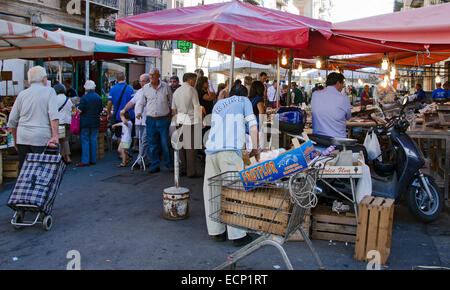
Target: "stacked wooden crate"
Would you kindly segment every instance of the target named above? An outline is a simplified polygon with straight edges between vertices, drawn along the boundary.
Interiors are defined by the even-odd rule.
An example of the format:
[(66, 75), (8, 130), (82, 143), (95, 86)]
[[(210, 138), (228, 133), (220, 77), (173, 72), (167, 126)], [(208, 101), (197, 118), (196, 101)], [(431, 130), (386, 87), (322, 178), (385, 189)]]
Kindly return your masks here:
[(104, 158), (105, 146), (105, 142), (104, 133), (100, 133), (98, 134), (97, 143), (97, 159), (102, 159)]
[(220, 220), (224, 223), (241, 227), (257, 231), (267, 232), (282, 236), (286, 235), (287, 228), (289, 221), (292, 205), (289, 201), (285, 199), (285, 189), (272, 189), (268, 190), (263, 188), (259, 188), (248, 192), (242, 190), (223, 187), (222, 189), (220, 209)]
[(318, 206), (312, 210), (312, 239), (327, 240), (355, 243), (356, 239), (357, 223), (354, 214), (349, 214), (343, 213), (339, 214), (331, 211), (331, 207), (327, 206)]
[(5, 156), (7, 157), (2, 160), (3, 169), (2, 176), (4, 178), (17, 178), (19, 174), (19, 164), (18, 157), (16, 156)]
[(358, 224), (357, 236), (355, 248), (355, 254), (354, 259), (362, 261), (368, 261), (371, 257), (379, 255), (380, 260), (380, 264), (385, 264), (390, 254), (392, 231), (394, 208), (394, 200), (370, 196), (365, 196), (359, 205)]

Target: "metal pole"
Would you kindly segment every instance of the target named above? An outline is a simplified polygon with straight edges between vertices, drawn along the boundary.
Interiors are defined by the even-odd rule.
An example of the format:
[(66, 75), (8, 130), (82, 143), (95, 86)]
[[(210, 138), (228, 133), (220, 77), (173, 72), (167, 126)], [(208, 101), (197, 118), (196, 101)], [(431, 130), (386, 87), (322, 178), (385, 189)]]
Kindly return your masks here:
[(293, 49), (290, 50), (289, 64), (288, 81), (288, 91), (287, 106), (291, 105), (291, 93), (292, 95), (291, 88), (292, 71), (293, 63)]
[(58, 64), (58, 71), (59, 83), (62, 84), (62, 61), (59, 61)]
[(177, 147), (174, 151), (174, 178), (175, 188), (179, 189), (179, 151)]
[[(86, 0), (85, 23), (86, 26), (85, 33), (86, 36), (89, 36), (90, 24), (89, 25), (90, 13), (90, 0)], [(85, 61), (85, 79), (88, 80), (89, 78), (89, 60)]]
[(235, 50), (235, 43), (233, 40), (232, 44), (231, 53), (230, 70), (229, 90), (230, 93), (232, 86), (234, 82), (234, 68)]
[(278, 49), (277, 54), (277, 88), (276, 93), (277, 109), (279, 106), (279, 100), (280, 82), (280, 59), (281, 51), (282, 50)]

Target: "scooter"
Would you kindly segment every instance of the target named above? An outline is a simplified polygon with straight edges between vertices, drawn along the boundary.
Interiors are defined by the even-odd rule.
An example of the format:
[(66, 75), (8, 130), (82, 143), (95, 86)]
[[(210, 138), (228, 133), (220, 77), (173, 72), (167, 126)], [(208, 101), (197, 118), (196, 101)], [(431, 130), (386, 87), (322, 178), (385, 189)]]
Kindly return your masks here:
[[(387, 119), (385, 125), (380, 125), (377, 121), (373, 119), (377, 124), (376, 133), (380, 136), (389, 136), (389, 147), (382, 150), (391, 150), (393, 154), (389, 154), (392, 162), (381, 162), (376, 159), (372, 160), (372, 196), (394, 199), (398, 204), (404, 195), (408, 207), (413, 216), (426, 223), (431, 222), (437, 219), (441, 212), (443, 207), (443, 196), (432, 177), (424, 174), (421, 169), (425, 162), (424, 157), (413, 140), (405, 133), (410, 125), (406, 117), (404, 110), (409, 101), (405, 97), (400, 114)], [(309, 138), (320, 146), (330, 146), (330, 144), (338, 146), (346, 145), (348, 149), (357, 144), (355, 139), (337, 139), (329, 137), (311, 134)], [(332, 191), (323, 184), (318, 184), (318, 192), (329, 198)], [(344, 188), (345, 194), (351, 195), (350, 191), (345, 189), (349, 187), (341, 183), (340, 186)]]

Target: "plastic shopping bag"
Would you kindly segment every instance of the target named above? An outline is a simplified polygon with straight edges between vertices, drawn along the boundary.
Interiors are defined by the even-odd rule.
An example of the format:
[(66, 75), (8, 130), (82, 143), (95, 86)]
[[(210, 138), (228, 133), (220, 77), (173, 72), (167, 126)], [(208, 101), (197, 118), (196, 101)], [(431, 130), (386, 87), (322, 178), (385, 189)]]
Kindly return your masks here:
[(365, 196), (370, 196), (372, 193), (372, 182), (371, 178), (370, 169), (364, 162), (362, 168), (363, 166), (362, 173), (363, 173), (362, 178), (359, 179), (356, 188), (356, 200), (359, 204), (364, 197)]
[(364, 147), (366, 148), (369, 160), (372, 160), (377, 158), (379, 161), (382, 161), (381, 154), (380, 144), (379, 144), (377, 136), (374, 131), (371, 133), (367, 133), (366, 138), (365, 136)]
[(80, 125), (80, 114), (78, 110), (77, 110), (76, 114), (73, 116), (72, 117), (70, 126), (70, 130), (71, 134), (75, 135), (79, 135), (81, 130)]

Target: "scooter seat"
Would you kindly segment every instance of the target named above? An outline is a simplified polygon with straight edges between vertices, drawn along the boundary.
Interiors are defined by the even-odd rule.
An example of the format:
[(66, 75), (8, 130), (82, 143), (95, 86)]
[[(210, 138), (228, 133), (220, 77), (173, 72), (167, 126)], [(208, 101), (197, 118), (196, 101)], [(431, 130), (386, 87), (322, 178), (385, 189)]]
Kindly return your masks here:
[(329, 136), (316, 134), (308, 134), (309, 139), (314, 142), (322, 146), (327, 147), (328, 147), (334, 144), (332, 144), (332, 140), (333, 138)]
[(333, 145), (340, 146), (352, 146), (357, 144), (357, 140), (356, 139), (338, 138), (317, 134), (308, 134), (308, 136), (312, 141), (316, 142), (316, 143), (326, 147)]
[(344, 138), (333, 138), (332, 143), (333, 141), (333, 145), (350, 146), (356, 145), (358, 141), (359, 140), (354, 139)]

